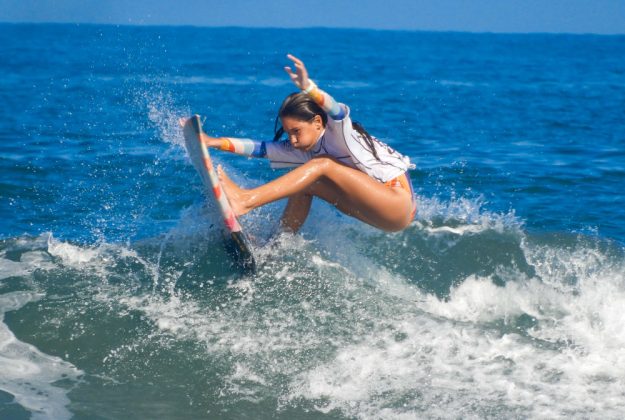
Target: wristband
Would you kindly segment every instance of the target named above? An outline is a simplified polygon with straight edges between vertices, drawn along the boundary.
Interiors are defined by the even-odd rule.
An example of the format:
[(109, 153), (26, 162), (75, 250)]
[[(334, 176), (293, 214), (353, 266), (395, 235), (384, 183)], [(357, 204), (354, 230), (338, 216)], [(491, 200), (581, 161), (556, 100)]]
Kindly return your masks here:
[(225, 138), (221, 138), (221, 144), (219, 148), (219, 149), (223, 151), (229, 151), (233, 152), (234, 150), (234, 148), (231, 141), (227, 138), (223, 137)]
[(312, 79), (308, 79), (309, 83), (309, 86), (305, 89), (302, 91), (308, 94), (310, 94), (317, 86)]

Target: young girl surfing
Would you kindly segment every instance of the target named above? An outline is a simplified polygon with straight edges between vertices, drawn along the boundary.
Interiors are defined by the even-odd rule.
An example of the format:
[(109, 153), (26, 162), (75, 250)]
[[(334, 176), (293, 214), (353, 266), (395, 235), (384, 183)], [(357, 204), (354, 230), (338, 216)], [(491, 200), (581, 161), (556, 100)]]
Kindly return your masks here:
[[(409, 159), (367, 133), (362, 126), (351, 121), (349, 107), (337, 102), (310, 79), (303, 62), (292, 55), (288, 55), (295, 68), (295, 72), (289, 67), (284, 67), (292, 81), (302, 91), (288, 96), (281, 105), (276, 122), (280, 121), (282, 127), (277, 129), (273, 142), (264, 142), (247, 139), (223, 137), (217, 138), (204, 135), (202, 139), (207, 146), (247, 156), (268, 158), (273, 168), (296, 167), (292, 171), (268, 183), (252, 189), (243, 189), (236, 185), (219, 165), (218, 174), (224, 191), (236, 215), (240, 216), (258, 207), (285, 198), (289, 198), (281, 220), (282, 226), (286, 231), (297, 232), (308, 216), (313, 197), (318, 197), (333, 205), (344, 213), (385, 231), (398, 231), (407, 227), (414, 217), (416, 205), (411, 183), (407, 172), (411, 165)], [(285, 133), (289, 140), (280, 140)]]

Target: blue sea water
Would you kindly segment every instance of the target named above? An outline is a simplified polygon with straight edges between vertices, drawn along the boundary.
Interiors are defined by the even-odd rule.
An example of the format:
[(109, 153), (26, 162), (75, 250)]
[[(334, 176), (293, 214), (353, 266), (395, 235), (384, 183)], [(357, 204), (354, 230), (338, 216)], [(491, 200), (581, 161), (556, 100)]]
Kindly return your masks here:
[[(625, 410), (625, 75), (625, 36), (475, 34), (323, 29), (270, 29), (0, 24), (0, 418), (362, 418), (620, 418)], [(295, 89), (284, 72), (287, 52), (300, 56), (319, 85), (350, 107), (354, 118), (418, 165), (411, 175), (419, 206), (414, 222), (403, 233), (384, 233), (341, 215), (325, 203), (316, 203), (301, 235), (273, 235), (284, 202), (266, 206), (241, 219), (255, 241), (260, 270), (256, 275), (242, 278), (229, 267), (220, 242), (220, 222), (204, 199), (201, 182), (187, 158), (177, 118), (197, 113), (206, 117), (205, 130), (216, 135), (271, 139), (276, 111), (283, 97)], [(265, 162), (216, 152), (215, 157), (242, 186), (255, 186), (279, 176)]]

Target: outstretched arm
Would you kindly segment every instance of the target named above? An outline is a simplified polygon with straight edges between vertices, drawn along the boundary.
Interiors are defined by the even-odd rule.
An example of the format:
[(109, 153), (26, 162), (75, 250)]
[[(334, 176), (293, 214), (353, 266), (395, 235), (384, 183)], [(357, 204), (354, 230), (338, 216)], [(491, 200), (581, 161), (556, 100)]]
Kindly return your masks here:
[(295, 85), (303, 91), (311, 96), (314, 101), (334, 120), (342, 120), (347, 114), (347, 107), (343, 104), (336, 102), (332, 96), (317, 87), (317, 85), (308, 77), (308, 73), (303, 62), (299, 59), (289, 53), (287, 56), (294, 64), (296, 70), (294, 73), (290, 67), (286, 66), (285, 70)]
[(226, 151), (250, 157), (256, 157), (261, 158), (266, 157), (266, 149), (265, 142), (253, 140), (252, 139), (224, 137), (217, 138), (211, 137), (203, 133), (202, 136), (202, 140), (207, 146), (216, 148), (220, 150)]
[[(209, 136), (203, 132), (201, 135), (201, 140), (206, 146), (250, 157), (257, 157), (261, 158), (266, 157), (266, 147), (265, 142), (242, 138), (220, 137), (218, 138)], [(184, 126), (186, 119), (182, 117), (179, 121), (180, 126)]]

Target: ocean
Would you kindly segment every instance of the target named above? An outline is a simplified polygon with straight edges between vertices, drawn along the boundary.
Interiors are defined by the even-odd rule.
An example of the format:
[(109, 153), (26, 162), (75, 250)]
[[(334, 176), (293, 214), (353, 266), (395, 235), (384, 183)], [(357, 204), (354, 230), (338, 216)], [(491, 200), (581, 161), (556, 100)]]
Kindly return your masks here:
[[(0, 24), (0, 419), (124, 419), (129, 418), (218, 419), (623, 418), (625, 406), (625, 36), (449, 33), (326, 29), (273, 29), (21, 24)], [(272, 140), (275, 115), (283, 97), (295, 90), (283, 69), (288, 52), (303, 59), (317, 85), (351, 107), (352, 118), (417, 164), (411, 175), (419, 208), (413, 222), (401, 233), (385, 233), (343, 215), (324, 202), (317, 202), (299, 235), (275, 233), (284, 201), (260, 208), (240, 219), (252, 237), (260, 270), (248, 277), (233, 270), (221, 244), (221, 221), (205, 198), (201, 181), (188, 159), (177, 119), (197, 113), (206, 118), (204, 126), (209, 134)], [(214, 157), (241, 186), (254, 187), (281, 175), (264, 161), (215, 151)]]

